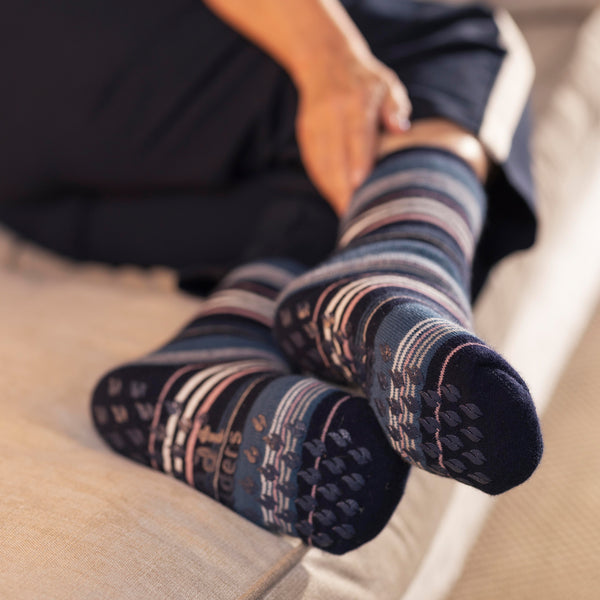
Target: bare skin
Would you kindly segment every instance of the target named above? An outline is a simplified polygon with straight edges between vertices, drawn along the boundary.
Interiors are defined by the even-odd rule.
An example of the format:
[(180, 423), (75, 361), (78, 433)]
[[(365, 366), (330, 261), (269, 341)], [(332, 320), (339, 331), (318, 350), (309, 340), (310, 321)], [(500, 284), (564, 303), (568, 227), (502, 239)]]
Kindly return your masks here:
[(380, 128), (392, 133), (401, 133), (409, 128), (411, 105), (405, 88), (395, 73), (374, 56), (362, 35), (338, 0), (208, 0), (203, 0), (210, 8), (233, 27), (267, 52), (287, 70), (299, 93), (299, 104), (296, 120), (296, 132), (303, 163), (310, 178), (338, 214), (343, 212), (354, 190), (368, 176), (376, 157), (376, 145)]
[(344, 214), (354, 191), (369, 174), (377, 158), (401, 148), (424, 145), (443, 148), (455, 153), (472, 165), (481, 180), (485, 179), (489, 165), (484, 149), (473, 135), (447, 120), (431, 119), (410, 123), (411, 104), (404, 86), (395, 73), (373, 55), (367, 43), (338, 0), (204, 0), (206, 4), (227, 22), (266, 51), (286, 69), (296, 85), (299, 95), (299, 105), (296, 120), (296, 132), (303, 163), (310, 178), (338, 215)]
[(480, 180), (485, 183), (490, 167), (490, 161), (482, 145), (476, 137), (466, 130), (452, 122), (441, 118), (434, 118), (415, 121), (409, 131), (399, 134), (383, 132), (378, 139), (377, 153), (378, 159), (400, 149), (418, 146), (426, 146), (444, 149), (454, 153), (471, 165)]

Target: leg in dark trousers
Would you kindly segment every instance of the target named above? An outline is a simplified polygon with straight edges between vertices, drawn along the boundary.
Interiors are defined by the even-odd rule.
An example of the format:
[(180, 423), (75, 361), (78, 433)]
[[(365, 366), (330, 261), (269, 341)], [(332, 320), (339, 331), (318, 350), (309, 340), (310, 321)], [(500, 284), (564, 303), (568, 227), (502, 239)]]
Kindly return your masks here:
[[(273, 60), (222, 22), (200, 0), (56, 1), (27, 0), (5, 7), (0, 32), (4, 50), (0, 55), (3, 89), (0, 106), (6, 118), (0, 148), (0, 220), (34, 240), (77, 257), (114, 262), (158, 263), (195, 270), (214, 270), (245, 259), (247, 247), (238, 253), (243, 241), (255, 243), (244, 229), (256, 227), (271, 188), (269, 174), (293, 172), (291, 180), (278, 179), (286, 193), (310, 196), (310, 226), (302, 230), (305, 246), (319, 245), (331, 233), (332, 214), (310, 183), (301, 164), (294, 132), (297, 94), (288, 76)], [(503, 91), (499, 75), (507, 55), (513, 54), (513, 64), (526, 64), (508, 46), (494, 13), (479, 6), (455, 7), (422, 2), (384, 0), (359, 2), (343, 1), (377, 57), (397, 73), (410, 94), (414, 119), (445, 118), (478, 135), (494, 130), (514, 133), (512, 142), (496, 153), (499, 169), (486, 186), (490, 197), (488, 216), (476, 254), (474, 280), (478, 289), (491, 265), (513, 249), (525, 247), (533, 242), (532, 192), (527, 153), (527, 116), (495, 130), (487, 112), (490, 97)], [(197, 238), (209, 240), (217, 230), (219, 242), (232, 232), (226, 254), (202, 251)], [(87, 231), (97, 229), (104, 239), (116, 240), (110, 248), (85, 247)], [(261, 230), (274, 237), (266, 246), (275, 248), (290, 216)], [(133, 215), (135, 202), (148, 203), (148, 214), (159, 223)], [(138, 241), (134, 252), (125, 241), (134, 227)], [(236, 194), (248, 179), (256, 194)], [(187, 200), (197, 196), (198, 217)], [(87, 220), (87, 229), (73, 225), (73, 220)], [(22, 204), (29, 198), (26, 215), (14, 204)], [(294, 256), (312, 262), (321, 249), (310, 256)], [(118, 200), (129, 208), (114, 208)], [(273, 208), (277, 216), (288, 209)], [(82, 207), (92, 199), (95, 208)], [(321, 233), (320, 220), (328, 221)], [(333, 238), (322, 245), (330, 249)]]

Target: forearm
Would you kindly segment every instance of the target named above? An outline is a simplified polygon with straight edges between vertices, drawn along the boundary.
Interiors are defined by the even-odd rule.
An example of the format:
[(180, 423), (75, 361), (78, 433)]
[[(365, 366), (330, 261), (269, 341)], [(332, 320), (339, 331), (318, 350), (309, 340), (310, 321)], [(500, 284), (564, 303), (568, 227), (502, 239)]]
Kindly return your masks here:
[(367, 43), (338, 0), (205, 0), (206, 4), (219, 16), (230, 25), (264, 50), (284, 67), (297, 84), (301, 84), (305, 78), (314, 76), (315, 69), (326, 73), (334, 63), (354, 60), (356, 56), (364, 57), (370, 53)]
[(354, 189), (362, 182), (372, 168), (380, 126), (389, 131), (400, 133), (407, 129), (411, 106), (405, 89), (394, 72), (375, 58), (366, 41), (339, 0), (205, 0), (206, 4), (221, 18), (279, 62), (292, 78), (298, 90), (299, 101), (296, 117), (296, 136), (303, 164), (309, 177), (338, 214), (343, 214)]

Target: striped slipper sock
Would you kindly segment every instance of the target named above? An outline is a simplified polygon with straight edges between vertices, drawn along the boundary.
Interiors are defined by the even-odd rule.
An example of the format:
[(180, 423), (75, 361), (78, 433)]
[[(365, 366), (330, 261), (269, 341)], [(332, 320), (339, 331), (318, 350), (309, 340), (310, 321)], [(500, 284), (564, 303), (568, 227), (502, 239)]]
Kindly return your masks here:
[(114, 450), (136, 461), (169, 474), (221, 502), (258, 525), (279, 532), (301, 537), (305, 542), (340, 555), (373, 538), (383, 528), (402, 495), (409, 468), (390, 448), (367, 401), (313, 378), (291, 375), (271, 336), (276, 295), (299, 271), (289, 263), (271, 261), (247, 265), (232, 272), (203, 304), (200, 314), (164, 347), (146, 357), (111, 371), (98, 383), (92, 398), (92, 416), (98, 432)]
[(503, 492), (527, 479), (541, 459), (542, 440), (535, 408), (525, 383), (507, 362), (472, 333), (469, 294), (472, 259), (485, 216), (486, 202), (483, 188), (468, 165), (451, 153), (426, 147), (400, 151), (383, 159), (355, 195), (341, 227), (336, 253), (325, 264), (293, 281), (279, 297), (274, 333), (288, 358), (301, 368), (327, 378), (359, 386), (368, 397), (393, 448), (409, 463), (468, 484), (492, 494)]

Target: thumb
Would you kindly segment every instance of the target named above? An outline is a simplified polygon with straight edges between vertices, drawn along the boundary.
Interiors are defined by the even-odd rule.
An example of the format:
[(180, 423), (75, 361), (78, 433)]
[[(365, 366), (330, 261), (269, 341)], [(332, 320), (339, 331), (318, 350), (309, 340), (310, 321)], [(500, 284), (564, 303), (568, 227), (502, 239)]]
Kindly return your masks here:
[(388, 78), (387, 85), (387, 90), (381, 106), (380, 117), (382, 123), (386, 130), (392, 133), (400, 133), (405, 132), (410, 129), (410, 123), (409, 119), (412, 108), (406, 89), (393, 72)]

